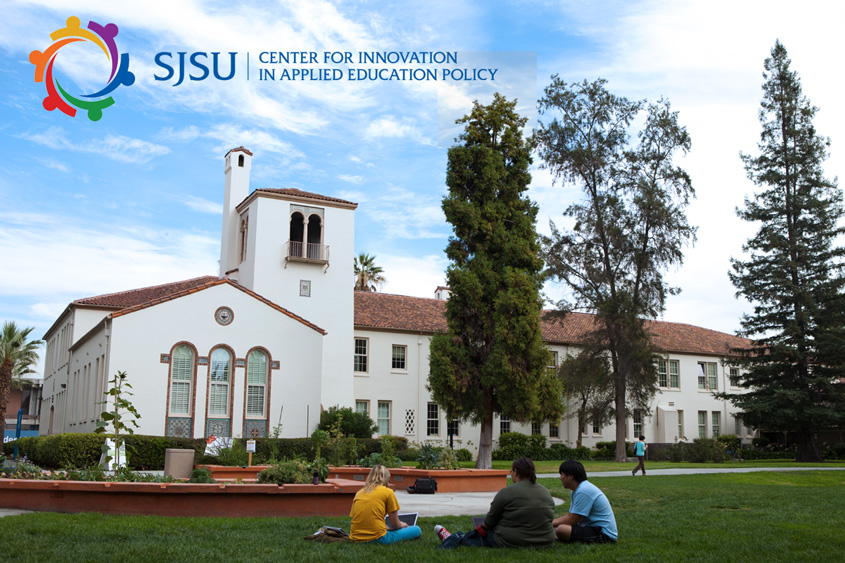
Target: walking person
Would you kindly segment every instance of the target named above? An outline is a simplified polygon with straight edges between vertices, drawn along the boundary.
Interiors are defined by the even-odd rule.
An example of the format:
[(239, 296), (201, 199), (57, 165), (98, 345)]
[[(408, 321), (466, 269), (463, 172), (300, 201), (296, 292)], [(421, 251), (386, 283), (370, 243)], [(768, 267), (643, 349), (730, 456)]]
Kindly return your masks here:
[(646, 475), (644, 464), (645, 452), (648, 448), (648, 446), (645, 442), (645, 436), (640, 434), (639, 440), (635, 445), (635, 454), (639, 462), (639, 463), (633, 471), (632, 474), (635, 476), (638, 470), (642, 470), (642, 475)]

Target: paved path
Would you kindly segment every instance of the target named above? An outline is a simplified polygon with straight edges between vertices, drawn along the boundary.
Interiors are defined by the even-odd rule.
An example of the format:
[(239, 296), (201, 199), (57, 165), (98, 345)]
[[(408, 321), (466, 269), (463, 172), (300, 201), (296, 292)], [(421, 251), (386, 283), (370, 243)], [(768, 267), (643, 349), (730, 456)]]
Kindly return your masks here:
[[(455, 516), (465, 515), (470, 516), (485, 515), (496, 492), (470, 493), (437, 493), (433, 495), (412, 495), (403, 490), (397, 490), (396, 494), (401, 508), (400, 512), (418, 512), (422, 517), (450, 515)], [(659, 469), (648, 471), (649, 476), (699, 474), (744, 473), (763, 471), (785, 472), (790, 471), (843, 471), (845, 467), (807, 467), (749, 468), (705, 468)], [(631, 477), (631, 471), (592, 472), (591, 477)], [(0, 517), (14, 515), (25, 514), (31, 511), (0, 508)], [(539, 478), (556, 478), (559, 474), (538, 474)], [(565, 504), (564, 500), (555, 498), (556, 505)]]

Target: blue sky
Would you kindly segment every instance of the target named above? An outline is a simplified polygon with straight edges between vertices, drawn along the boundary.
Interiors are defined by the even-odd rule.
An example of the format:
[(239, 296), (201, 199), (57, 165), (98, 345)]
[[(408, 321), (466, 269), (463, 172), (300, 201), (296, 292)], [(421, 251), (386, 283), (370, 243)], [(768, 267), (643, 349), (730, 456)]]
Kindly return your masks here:
[[(838, 132), (845, 130), (845, 109), (840, 100), (843, 8), (833, 2), (666, 2), (314, 1), (268, 2), (176, 1), (116, 2), (85, 0), (16, 2), (5, 1), (0, 33), (4, 94), (0, 124), (0, 246), (6, 271), (0, 279), (0, 318), (33, 327), (41, 336), (68, 302), (76, 298), (217, 273), (223, 179), (222, 158), (229, 149), (242, 145), (254, 152), (252, 187), (296, 188), (357, 201), (355, 250), (376, 255), (388, 278), (387, 292), (428, 297), (444, 279), (446, 241), (451, 231), (441, 212), (447, 149), (456, 132), (454, 119), (470, 111), (472, 99), (487, 101), (496, 90), (519, 99), (521, 110), (536, 124), (535, 99), (555, 72), (568, 82), (606, 77), (610, 91), (632, 99), (668, 97), (692, 137), (692, 153), (677, 162), (691, 174), (698, 197), (687, 213), (700, 232), (697, 244), (687, 251), (684, 265), (668, 275), (684, 291), (669, 301), (664, 318), (733, 333), (746, 304), (736, 300), (727, 276), (730, 256), (739, 256), (754, 227), (737, 220), (734, 210), (755, 187), (746, 179), (738, 154), (756, 151), (762, 65), (777, 37), (785, 44), (811, 101), (819, 107), (817, 130), (833, 139), (826, 174), (841, 175), (843, 152)], [(43, 110), (44, 84), (34, 84), (29, 52), (48, 48), (50, 36), (70, 16), (119, 25), (118, 49), (129, 54), (136, 84), (114, 91), (115, 102), (98, 122)], [(498, 68), (495, 82), (301, 82), (256, 80), (257, 55), (261, 52), (457, 51), (461, 68)], [(165, 72), (154, 64), (155, 53), (161, 52), (238, 52), (237, 75), (230, 81), (155, 81)], [(109, 71), (102, 53), (88, 43), (64, 46), (55, 63), (60, 80), (82, 92), (96, 91)], [(536, 168), (529, 194), (540, 206), (538, 229), (542, 232), (580, 192), (577, 186), (554, 184), (547, 172)], [(245, 55), (250, 52), (251, 73), (246, 80)], [(549, 285), (548, 295), (560, 296), (560, 288)]]

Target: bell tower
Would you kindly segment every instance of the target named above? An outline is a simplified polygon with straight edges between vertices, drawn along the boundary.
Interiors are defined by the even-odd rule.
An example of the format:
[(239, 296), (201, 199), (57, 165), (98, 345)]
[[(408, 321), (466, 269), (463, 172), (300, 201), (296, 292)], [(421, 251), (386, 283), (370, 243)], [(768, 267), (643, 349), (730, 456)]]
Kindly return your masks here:
[(241, 146), (231, 150), (225, 155), (224, 164), (225, 183), (223, 207), (221, 249), (219, 271), (219, 277), (228, 275), (234, 279), (238, 280), (237, 269), (241, 261), (239, 254), (239, 237), (243, 236), (239, 223), (239, 214), (236, 208), (249, 194), (250, 175), (252, 156), (251, 152)]

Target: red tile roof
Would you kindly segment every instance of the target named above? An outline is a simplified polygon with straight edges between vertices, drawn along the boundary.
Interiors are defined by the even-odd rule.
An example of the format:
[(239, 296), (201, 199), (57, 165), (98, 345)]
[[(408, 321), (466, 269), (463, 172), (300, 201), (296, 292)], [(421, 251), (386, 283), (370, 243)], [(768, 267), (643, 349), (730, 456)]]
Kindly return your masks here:
[(204, 276), (198, 278), (110, 294), (80, 299), (73, 302), (72, 305), (116, 309), (110, 316), (114, 318), (121, 316), (215, 286), (225, 283), (247, 294), (273, 308), (287, 316), (325, 335), (325, 330), (250, 290), (227, 278), (219, 278), (215, 276)]
[(272, 188), (258, 188), (252, 193), (267, 193), (293, 196), (343, 204), (357, 206), (357, 204), (349, 201), (300, 190), (293, 188), (278, 189)]
[(218, 276), (203, 276), (197, 278), (120, 292), (84, 298), (73, 301), (74, 305), (90, 306), (101, 308), (107, 308), (122, 309), (146, 303), (163, 297), (167, 297), (179, 292), (188, 290), (203, 286), (210, 282), (218, 280)]
[[(367, 328), (431, 333), (446, 329), (445, 310), (445, 301), (434, 299), (403, 296), (371, 292), (355, 292), (355, 318), (354, 323), (357, 328)], [(646, 326), (658, 348), (667, 352), (725, 356), (733, 348), (747, 347), (751, 343), (746, 339), (724, 333), (687, 324), (659, 321), (646, 321)], [(585, 340), (586, 336), (595, 328), (595, 315), (583, 313), (569, 313), (563, 318), (546, 311), (542, 323), (542, 337), (545, 342), (566, 345), (577, 345)]]

